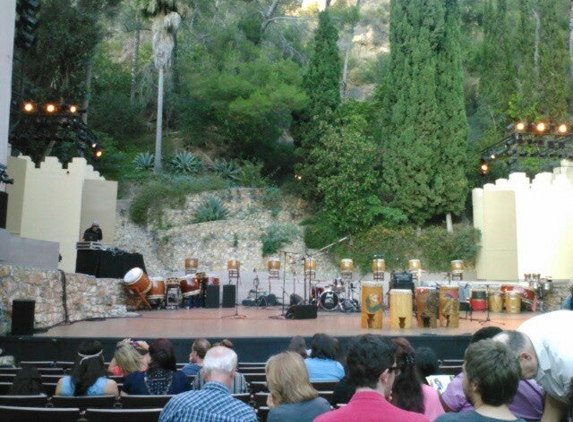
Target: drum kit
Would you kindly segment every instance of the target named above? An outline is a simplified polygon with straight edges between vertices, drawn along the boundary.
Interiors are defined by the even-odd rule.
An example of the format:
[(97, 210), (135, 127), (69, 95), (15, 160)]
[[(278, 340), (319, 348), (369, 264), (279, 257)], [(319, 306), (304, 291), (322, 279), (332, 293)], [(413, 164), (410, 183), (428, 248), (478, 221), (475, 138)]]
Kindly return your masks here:
[(342, 278), (336, 278), (332, 283), (325, 286), (324, 287), (320, 286), (321, 282), (311, 283), (310, 292), (310, 302), (315, 304), (323, 310), (327, 311), (360, 312), (360, 305), (354, 296), (357, 289), (354, 283), (350, 280), (345, 280)]

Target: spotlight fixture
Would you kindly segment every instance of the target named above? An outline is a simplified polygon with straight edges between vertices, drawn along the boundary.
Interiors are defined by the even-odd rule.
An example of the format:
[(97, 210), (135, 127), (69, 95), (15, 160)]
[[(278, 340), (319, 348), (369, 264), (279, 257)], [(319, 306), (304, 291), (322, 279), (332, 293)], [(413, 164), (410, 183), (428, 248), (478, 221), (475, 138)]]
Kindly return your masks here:
[(57, 106), (53, 103), (47, 103), (44, 108), (47, 113), (52, 114), (56, 113), (58, 110)]
[(69, 105), (68, 107), (67, 105), (67, 109), (70, 113), (74, 114), (77, 113), (78, 109), (79, 108), (75, 105)]
[(483, 159), (481, 159), (480, 167), (480, 171), (482, 175), (486, 175), (489, 171), (489, 164)]
[(535, 130), (539, 133), (544, 133), (547, 129), (547, 125), (543, 122), (538, 122), (535, 126)]
[(557, 126), (557, 133), (561, 135), (567, 134), (568, 133), (570, 129), (569, 125), (562, 123)]
[(519, 121), (515, 126), (516, 131), (518, 132), (522, 132), (526, 130), (527, 126), (525, 122)]
[(34, 112), (36, 108), (33, 102), (27, 102), (23, 104), (23, 109), (26, 113), (30, 113)]

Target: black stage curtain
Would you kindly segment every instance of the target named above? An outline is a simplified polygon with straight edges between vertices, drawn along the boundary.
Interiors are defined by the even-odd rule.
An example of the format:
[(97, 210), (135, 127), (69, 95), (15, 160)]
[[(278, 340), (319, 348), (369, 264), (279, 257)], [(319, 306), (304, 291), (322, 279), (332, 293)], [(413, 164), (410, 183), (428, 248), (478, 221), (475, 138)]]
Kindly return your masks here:
[(80, 273), (94, 276), (98, 278), (114, 278), (123, 279), (124, 275), (130, 270), (135, 267), (139, 267), (147, 274), (142, 254), (136, 253), (132, 253), (104, 250), (77, 250), (76, 269), (76, 273)]

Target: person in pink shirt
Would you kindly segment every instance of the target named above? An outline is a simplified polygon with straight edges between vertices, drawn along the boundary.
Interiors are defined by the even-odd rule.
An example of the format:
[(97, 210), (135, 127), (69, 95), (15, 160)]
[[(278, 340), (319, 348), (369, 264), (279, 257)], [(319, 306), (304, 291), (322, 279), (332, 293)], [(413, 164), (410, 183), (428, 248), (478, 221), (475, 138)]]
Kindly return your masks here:
[(423, 383), (416, 368), (415, 363), (416, 353), (408, 340), (402, 337), (393, 340), (397, 347), (396, 359), (396, 363), (399, 369), (399, 373), (396, 377), (393, 388), (392, 399), (393, 404), (402, 409), (424, 414), (428, 419), (432, 421), (442, 414), (445, 413), (439, 398), (438, 392), (431, 387)]
[(350, 380), (356, 387), (356, 392), (346, 406), (323, 414), (316, 418), (314, 422), (344, 422), (348, 421), (359, 422), (429, 422), (428, 418), (421, 414), (400, 409), (391, 403), (392, 389), (397, 371), (399, 371), (395, 358), (396, 347), (390, 339), (377, 335), (368, 334), (353, 339), (349, 347), (347, 357), (348, 376)]

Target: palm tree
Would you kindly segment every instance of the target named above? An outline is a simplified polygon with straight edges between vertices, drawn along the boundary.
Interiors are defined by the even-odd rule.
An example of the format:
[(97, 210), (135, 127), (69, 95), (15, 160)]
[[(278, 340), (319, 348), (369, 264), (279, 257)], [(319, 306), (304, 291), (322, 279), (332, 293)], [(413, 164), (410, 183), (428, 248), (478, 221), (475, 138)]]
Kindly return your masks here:
[(176, 0), (138, 0), (138, 7), (143, 13), (147, 17), (153, 18), (152, 32), (153, 34), (153, 41), (154, 63), (159, 72), (158, 79), (157, 114), (155, 154), (154, 173), (159, 174), (162, 170), (162, 132), (164, 71), (171, 66), (173, 49), (175, 44), (175, 36), (180, 25), (183, 12), (187, 10), (186, 5), (180, 1)]

